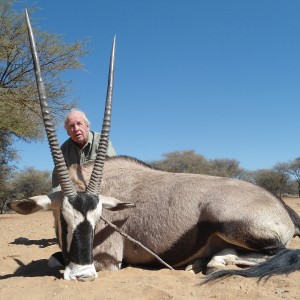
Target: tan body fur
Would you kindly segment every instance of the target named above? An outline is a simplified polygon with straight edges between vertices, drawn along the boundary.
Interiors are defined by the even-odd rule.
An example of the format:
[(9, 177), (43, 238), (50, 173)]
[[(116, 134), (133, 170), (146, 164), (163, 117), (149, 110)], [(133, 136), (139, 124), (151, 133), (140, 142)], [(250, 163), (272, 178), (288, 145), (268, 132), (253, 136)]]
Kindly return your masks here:
[[(135, 208), (117, 212), (103, 211), (103, 216), (115, 224), (128, 234), (142, 243), (164, 259), (170, 264), (177, 267), (191, 263), (194, 259), (210, 258), (221, 250), (235, 246), (264, 253), (272, 253), (286, 246), (294, 235), (299, 235), (299, 217), (279, 199), (263, 189), (250, 183), (235, 179), (203, 175), (170, 173), (154, 170), (133, 159), (124, 157), (115, 157), (106, 160), (100, 191), (103, 195), (113, 197), (124, 202), (131, 202), (135, 204)], [(122, 262), (129, 264), (153, 266), (157, 265), (156, 260), (143, 250), (126, 240), (102, 221), (98, 221), (96, 228), (94, 244), (94, 262), (97, 271), (105, 269), (113, 270), (120, 268)], [(69, 175), (79, 191), (85, 191), (92, 168), (92, 164), (80, 166), (71, 166)]]

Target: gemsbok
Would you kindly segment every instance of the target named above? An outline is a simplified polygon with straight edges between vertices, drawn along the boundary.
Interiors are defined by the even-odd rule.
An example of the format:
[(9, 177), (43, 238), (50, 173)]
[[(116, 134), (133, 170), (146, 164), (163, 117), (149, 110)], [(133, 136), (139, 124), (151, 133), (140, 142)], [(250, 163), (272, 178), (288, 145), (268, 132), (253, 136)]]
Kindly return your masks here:
[[(60, 149), (50, 114), (33, 34), (28, 15), (26, 10), (26, 17), (42, 113), (51, 152), (60, 182), (61, 190), (48, 194), (11, 202), (10, 208), (21, 214), (29, 214), (39, 210), (53, 210), (56, 233), (63, 255), (65, 266), (64, 279), (94, 280), (100, 270), (118, 270), (125, 264), (152, 267), (162, 266), (154, 257), (131, 241), (126, 239), (99, 218), (102, 216), (160, 256), (164, 260), (175, 268), (182, 268), (189, 265), (191, 269), (201, 268), (213, 278), (234, 272), (247, 276), (263, 276), (280, 272), (289, 272), (299, 269), (300, 259), (300, 250), (291, 250), (286, 247), (292, 238), (300, 235), (300, 217), (280, 199), (258, 186), (236, 179), (202, 175), (170, 173), (153, 169), (137, 159), (121, 156), (106, 158), (106, 153), (110, 130), (115, 48), (115, 38), (113, 43), (110, 61), (107, 94), (100, 143), (96, 160), (93, 164), (75, 165), (67, 168)], [(246, 269), (212, 272), (225, 266), (227, 263), (251, 267)]]

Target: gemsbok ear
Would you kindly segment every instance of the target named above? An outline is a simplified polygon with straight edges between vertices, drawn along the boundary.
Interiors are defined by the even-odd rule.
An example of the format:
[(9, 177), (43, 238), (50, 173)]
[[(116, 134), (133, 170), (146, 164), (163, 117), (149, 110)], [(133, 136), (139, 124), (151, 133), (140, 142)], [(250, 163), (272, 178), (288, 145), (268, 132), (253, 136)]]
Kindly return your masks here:
[(8, 204), (8, 207), (13, 210), (20, 214), (26, 215), (31, 214), (37, 211), (42, 210), (50, 210), (55, 209), (59, 207), (61, 202), (63, 199), (63, 195), (61, 191), (57, 191), (59, 192), (55, 192), (48, 195), (41, 195), (28, 198), (29, 199), (15, 200), (13, 201)]
[[(8, 207), (16, 212), (20, 214), (27, 215), (43, 209), (40, 205), (38, 205), (36, 201), (33, 199), (29, 198), (29, 199), (16, 200), (12, 202), (8, 203)], [(39, 197), (43, 197), (44, 195), (43, 196), (39, 196)]]
[(136, 206), (132, 203), (126, 202), (126, 203), (116, 199), (115, 198), (101, 195), (99, 195), (99, 198), (102, 203), (103, 208), (108, 210), (115, 211), (122, 210), (135, 207)]

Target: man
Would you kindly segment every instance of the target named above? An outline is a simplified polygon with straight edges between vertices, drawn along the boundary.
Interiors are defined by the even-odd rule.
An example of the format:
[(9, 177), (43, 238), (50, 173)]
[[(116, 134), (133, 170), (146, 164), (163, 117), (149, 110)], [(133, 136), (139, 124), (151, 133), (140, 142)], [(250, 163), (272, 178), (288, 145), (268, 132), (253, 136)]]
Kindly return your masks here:
[[(97, 132), (90, 131), (90, 123), (87, 118), (85, 114), (79, 110), (73, 109), (67, 116), (65, 120), (64, 126), (70, 138), (63, 143), (61, 147), (62, 152), (66, 162), (67, 167), (73, 164), (82, 164), (86, 162), (95, 160), (99, 142), (100, 134)], [(54, 169), (52, 176), (52, 185), (53, 191), (60, 189), (59, 184), (59, 180)], [(109, 142), (107, 154), (109, 156), (115, 156), (116, 153), (110, 140)]]
[[(90, 123), (85, 114), (85, 113), (75, 109), (72, 109), (70, 113), (66, 116), (64, 126), (70, 138), (63, 143), (61, 147), (62, 152), (66, 162), (67, 167), (73, 164), (82, 164), (86, 162), (95, 160), (99, 142), (100, 138), (100, 134), (97, 132), (90, 131)], [(63, 257), (62, 252), (55, 252), (51, 257), (48, 262), (48, 266), (52, 267), (64, 265), (64, 261)], [(60, 190), (59, 181), (54, 168), (52, 175), (52, 188), (53, 192)], [(115, 156), (116, 153), (110, 140), (109, 143), (107, 153), (108, 156)]]

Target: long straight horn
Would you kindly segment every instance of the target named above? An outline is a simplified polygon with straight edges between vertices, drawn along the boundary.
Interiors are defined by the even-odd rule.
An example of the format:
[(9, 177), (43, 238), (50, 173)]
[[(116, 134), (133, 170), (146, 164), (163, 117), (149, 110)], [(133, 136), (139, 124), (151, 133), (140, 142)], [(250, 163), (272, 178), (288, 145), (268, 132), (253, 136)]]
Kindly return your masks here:
[(103, 169), (108, 147), (111, 122), (112, 102), (113, 90), (114, 72), (115, 50), (116, 37), (114, 37), (113, 42), (111, 53), (109, 71), (107, 92), (106, 99), (105, 109), (103, 122), (99, 145), (97, 151), (97, 156), (95, 161), (93, 170), (89, 184), (87, 188), (87, 192), (91, 194), (98, 194), (98, 188), (102, 180), (103, 174)]
[(29, 37), (31, 48), (32, 56), (34, 64), (35, 74), (37, 85), (40, 103), (45, 128), (52, 156), (58, 175), (59, 180), (62, 190), (66, 196), (71, 196), (76, 194), (76, 191), (72, 182), (69, 177), (68, 170), (57, 139), (55, 129), (53, 125), (46, 94), (45, 88), (41, 74), (41, 70), (35, 42), (32, 29), (29, 18), (27, 10), (26, 11), (26, 17)]

